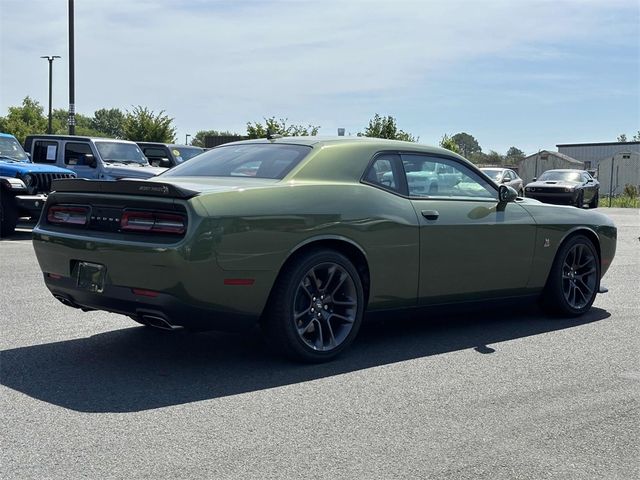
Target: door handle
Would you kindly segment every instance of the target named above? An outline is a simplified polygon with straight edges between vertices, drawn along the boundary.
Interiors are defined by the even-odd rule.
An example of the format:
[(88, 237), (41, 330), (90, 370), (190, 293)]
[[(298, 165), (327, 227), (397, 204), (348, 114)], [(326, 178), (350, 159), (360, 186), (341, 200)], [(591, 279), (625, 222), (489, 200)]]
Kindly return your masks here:
[(428, 220), (437, 220), (439, 216), (439, 212), (435, 210), (422, 210), (422, 216)]

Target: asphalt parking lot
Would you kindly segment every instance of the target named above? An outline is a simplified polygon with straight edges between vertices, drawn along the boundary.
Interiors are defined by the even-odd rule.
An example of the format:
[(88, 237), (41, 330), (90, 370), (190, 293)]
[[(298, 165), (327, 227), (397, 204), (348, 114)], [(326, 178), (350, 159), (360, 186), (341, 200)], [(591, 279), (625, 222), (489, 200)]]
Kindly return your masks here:
[(602, 209), (618, 224), (618, 252), (604, 283), (611, 291), (598, 297), (589, 315), (573, 320), (547, 318), (534, 307), (368, 322), (350, 352), (329, 364), (312, 366), (288, 363), (269, 354), (257, 335), (167, 333), (142, 327), (125, 317), (99, 312), (82, 313), (56, 302), (43, 284), (27, 230), (0, 242), (0, 403), (2, 423), (0, 477), (8, 479), (47, 478), (279, 478), (596, 479), (640, 479), (640, 360), (639, 341), (640, 215), (637, 209)]

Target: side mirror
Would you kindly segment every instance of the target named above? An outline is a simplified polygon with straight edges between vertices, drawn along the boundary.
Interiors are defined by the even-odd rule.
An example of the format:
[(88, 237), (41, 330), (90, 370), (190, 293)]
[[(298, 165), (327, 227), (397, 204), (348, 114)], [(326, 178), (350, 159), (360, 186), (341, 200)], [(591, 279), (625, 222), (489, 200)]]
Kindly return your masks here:
[(537, 177), (533, 177), (532, 181), (534, 182), (537, 181)]
[(168, 159), (170, 158), (162, 157), (161, 157), (159, 162), (159, 166), (162, 167), (167, 168), (171, 168), (172, 165), (170, 160)]
[(92, 168), (97, 168), (97, 162), (93, 154), (85, 154), (85, 164)]
[(501, 183), (507, 183), (511, 181), (511, 179), (509, 178), (502, 178)]
[(592, 180), (591, 178), (587, 180), (587, 183), (593, 183), (593, 178)]
[(499, 203), (506, 203), (514, 201), (518, 196), (517, 191), (513, 188), (509, 186), (504, 185), (500, 185), (498, 191)]

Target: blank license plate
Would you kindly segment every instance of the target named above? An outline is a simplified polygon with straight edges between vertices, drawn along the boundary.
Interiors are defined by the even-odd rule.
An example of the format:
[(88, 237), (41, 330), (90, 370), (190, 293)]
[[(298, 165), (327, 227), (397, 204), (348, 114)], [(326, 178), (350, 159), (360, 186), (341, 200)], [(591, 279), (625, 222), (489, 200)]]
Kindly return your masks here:
[(77, 285), (79, 288), (98, 293), (102, 293), (104, 288), (104, 281), (106, 270), (104, 265), (94, 263), (79, 261), (78, 266)]

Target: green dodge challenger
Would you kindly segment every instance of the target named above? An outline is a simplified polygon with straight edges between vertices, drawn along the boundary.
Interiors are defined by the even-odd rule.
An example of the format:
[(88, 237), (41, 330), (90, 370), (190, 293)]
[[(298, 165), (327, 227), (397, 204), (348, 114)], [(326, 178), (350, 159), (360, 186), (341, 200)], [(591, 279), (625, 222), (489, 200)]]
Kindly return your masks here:
[(57, 180), (33, 235), (33, 245), (48, 288), (63, 304), (87, 311), (97, 309), (123, 314), (140, 323), (154, 327), (238, 330), (259, 323), (273, 346), (286, 355), (307, 361), (325, 361), (344, 351), (357, 335), (364, 313), (514, 297), (539, 297), (548, 310), (570, 317), (589, 311), (616, 251), (616, 227), (608, 217), (598, 212), (545, 204), (518, 196), (511, 187), (497, 185), (468, 161), (447, 150), (404, 142), (365, 138), (330, 138), (300, 137), (242, 141), (220, 146), (149, 180), (94, 181)]

